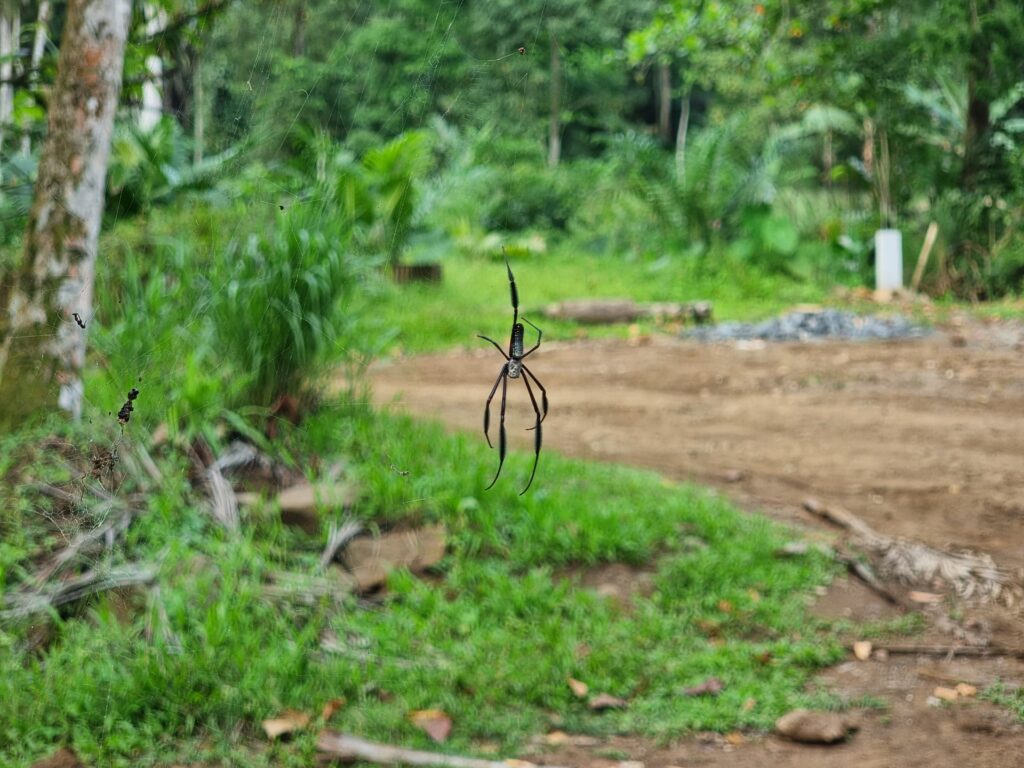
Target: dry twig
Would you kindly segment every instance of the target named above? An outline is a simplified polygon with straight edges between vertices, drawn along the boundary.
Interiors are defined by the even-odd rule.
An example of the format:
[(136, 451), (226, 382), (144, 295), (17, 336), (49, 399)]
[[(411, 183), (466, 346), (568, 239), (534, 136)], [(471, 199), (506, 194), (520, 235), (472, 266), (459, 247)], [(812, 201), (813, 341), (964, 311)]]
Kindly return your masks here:
[(557, 768), (553, 766), (537, 766), (520, 760), (497, 761), (422, 751), (371, 742), (354, 736), (330, 731), (322, 731), (318, 737), (317, 750), (342, 761), (365, 761), (381, 764), (419, 766), (439, 766), (443, 768), (521, 768), (528, 766), (535, 768)]
[(132, 585), (149, 583), (155, 579), (157, 571), (154, 566), (142, 563), (133, 563), (103, 571), (92, 570), (48, 589), (23, 589), (6, 595), (6, 602), (13, 607), (0, 611), (0, 621), (9, 621), (19, 619), (76, 601), (100, 592)]

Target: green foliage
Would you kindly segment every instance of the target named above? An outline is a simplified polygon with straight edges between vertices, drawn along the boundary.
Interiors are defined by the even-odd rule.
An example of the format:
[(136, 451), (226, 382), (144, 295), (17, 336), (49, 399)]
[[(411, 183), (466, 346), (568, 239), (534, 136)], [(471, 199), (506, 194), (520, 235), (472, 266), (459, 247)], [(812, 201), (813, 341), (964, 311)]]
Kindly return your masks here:
[(188, 144), (178, 123), (171, 118), (163, 117), (151, 128), (145, 131), (133, 120), (117, 124), (112, 142), (110, 159), (108, 168), (106, 213), (116, 218), (133, 215), (149, 209), (153, 204), (170, 202), (176, 194), (208, 187), (227, 171), (229, 163), (238, 156), (241, 146), (232, 148), (191, 166), (186, 160)]
[[(780, 562), (773, 551), (792, 534), (696, 489), (668, 484), (651, 474), (545, 456), (545, 482), (528, 498), (517, 497), (518, 484), (505, 482), (484, 495), (494, 456), (479, 440), (447, 435), (438, 427), (340, 405), (314, 415), (288, 439), (303, 455), (346, 455), (363, 491), (356, 511), (368, 522), (388, 524), (441, 520), (448, 529), (448, 553), (436, 578), (421, 580), (401, 571), (390, 578), (383, 611), (348, 598), (342, 604), (269, 601), (262, 590), (268, 574), (282, 570), (313, 575), (323, 542), (287, 531), (274, 513), (250, 508), (240, 538), (224, 537), (182, 480), (150, 493), (120, 557), (160, 560), (157, 591), (127, 612), (101, 596), (83, 613), (54, 621), (50, 643), (35, 652), (25, 651), (26, 627), (8, 624), (0, 628), (0, 715), (5, 725), (0, 762), (21, 767), (63, 743), (93, 764), (121, 766), (203, 761), (239, 765), (309, 765), (316, 732), (255, 752), (248, 745), (259, 736), (259, 721), (290, 707), (316, 713), (327, 699), (343, 696), (348, 702), (331, 726), (388, 742), (428, 747), (427, 739), (408, 722), (409, 710), (441, 707), (456, 723), (448, 748), (456, 752), (478, 752), (484, 741), (498, 743), (503, 754), (514, 754), (557, 713), (574, 732), (601, 734), (630, 731), (657, 736), (684, 731), (766, 727), (787, 708), (812, 702), (802, 689), (813, 672), (842, 653), (826, 629), (806, 620), (804, 596), (831, 577), (834, 568), (819, 554)], [(654, 593), (635, 597), (631, 611), (579, 585), (576, 572), (609, 561), (654, 568)], [(593, 689), (631, 698), (628, 711), (593, 714), (564, 685), (569, 675), (587, 681)], [(726, 684), (721, 697), (701, 699), (678, 696), (678, 688), (698, 683), (713, 674)], [(183, 468), (172, 456), (157, 457), (166, 478), (184, 478)], [(7, 586), (20, 578), (12, 556), (0, 558)], [(41, 522), (39, 497), (20, 489), (16, 494)], [(2, 443), (5, 469), (20, 449), (8, 439)], [(512, 452), (507, 468), (525, 470), (529, 457)], [(324, 636), (336, 638), (334, 653), (320, 647)], [(759, 704), (752, 710), (741, 705), (750, 696)]]
[(210, 285), (210, 309), (217, 346), (223, 356), (233, 362), (235, 374), (245, 376), (245, 388), (239, 396), (240, 404), (269, 406), (282, 395), (308, 397), (317, 368), (352, 342), (356, 320), (349, 304), (357, 277), (357, 263), (351, 254), (351, 233), (348, 221), (314, 205), (298, 205), (279, 213), (275, 228), (267, 235), (252, 234), (242, 242), (234, 240), (222, 264), (231, 266), (224, 272), (215, 273)]
[(36, 156), (20, 153), (15, 153), (8, 156), (0, 157), (0, 245), (5, 245), (14, 241), (24, 229), (32, 201), (33, 188), (36, 174), (37, 160)]
[[(794, 303), (822, 301), (825, 292), (814, 283), (796, 281), (783, 275), (770, 273), (723, 250), (712, 250), (704, 259), (682, 258), (672, 252), (628, 259), (583, 250), (570, 239), (542, 255), (513, 261), (524, 313), (534, 319), (539, 309), (550, 303), (585, 297), (602, 298), (629, 297), (639, 301), (680, 302), (713, 298), (716, 320), (757, 319), (779, 312)], [(477, 345), (476, 332), (496, 337), (508, 332), (509, 310), (508, 288), (498, 247), (496, 261), (480, 259), (479, 254), (447, 256), (445, 263), (445, 280), (440, 286), (395, 285), (381, 284), (374, 314), (383, 325), (397, 329), (393, 343), (410, 352), (435, 351), (454, 345)], [(625, 337), (628, 325), (585, 327), (568, 321), (536, 320), (544, 328), (544, 340), (610, 336)], [(646, 332), (654, 330), (653, 324), (643, 321), (639, 327)]]

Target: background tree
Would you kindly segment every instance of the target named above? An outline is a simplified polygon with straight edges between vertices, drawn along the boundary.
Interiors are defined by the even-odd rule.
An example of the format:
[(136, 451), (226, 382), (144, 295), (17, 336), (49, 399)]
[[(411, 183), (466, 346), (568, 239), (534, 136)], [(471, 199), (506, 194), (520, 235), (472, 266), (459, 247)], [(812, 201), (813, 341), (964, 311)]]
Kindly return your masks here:
[(64, 27), (57, 78), (49, 104), (47, 137), (43, 150), (24, 242), (22, 262), (12, 284), (4, 286), (0, 302), (0, 401), (5, 402), (5, 415), (16, 417), (56, 404), (78, 418), (82, 407), (81, 373), (85, 356), (85, 331), (75, 319), (91, 320), (93, 285), (108, 156), (121, 83), (125, 48), (131, 15), (130, 0), (70, 0)]

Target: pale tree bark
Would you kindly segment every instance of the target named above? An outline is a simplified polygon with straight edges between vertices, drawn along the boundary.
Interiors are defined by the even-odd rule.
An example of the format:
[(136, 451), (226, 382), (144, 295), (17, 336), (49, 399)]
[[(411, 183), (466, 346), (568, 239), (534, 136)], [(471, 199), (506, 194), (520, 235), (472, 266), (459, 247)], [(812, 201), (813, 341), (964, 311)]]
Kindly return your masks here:
[(193, 58), (191, 75), (193, 95), (193, 163), (198, 164), (203, 160), (204, 146), (205, 117), (204, 108), (204, 94), (202, 76), (202, 54), (198, 49)]
[(125, 47), (131, 14), (131, 0), (69, 0), (60, 50), (57, 77), (49, 102), (47, 136), (42, 150), (34, 196), (25, 235), (22, 262), (12, 285), (0, 288), (0, 400), (7, 423), (15, 423), (42, 410), (59, 406), (77, 419), (81, 416), (83, 394), (81, 376), (85, 358), (85, 332), (75, 320), (75, 312), (86, 324), (91, 318), (94, 273), (112, 131), (121, 86)]
[(685, 160), (689, 120), (691, 105), (691, 98), (690, 91), (688, 90), (681, 96), (681, 105), (679, 121), (677, 128), (675, 152), (676, 173), (677, 179), (682, 180), (685, 175)]
[[(142, 103), (138, 118), (138, 125), (144, 131), (148, 131), (158, 124), (163, 115), (164, 98), (163, 93), (163, 61), (159, 55), (152, 55), (147, 57), (145, 62), (147, 77), (142, 86)], [(146, 21), (146, 35), (151, 38), (158, 36), (166, 27), (167, 19), (164, 11), (152, 3), (144, 3), (143, 14)]]
[(11, 83), (14, 73), (13, 55), (17, 50), (20, 33), (20, 0), (0, 0), (0, 154), (2, 154), (5, 136), (11, 125), (13, 114), (13, 103), (14, 91)]
[(549, 142), (548, 165), (554, 167), (559, 164), (561, 152), (560, 117), (561, 91), (561, 61), (557, 37), (552, 30), (550, 40), (550, 67), (551, 71), (549, 133)]
[[(41, 0), (38, 7), (37, 18), (34, 34), (29, 73), (29, 89), (34, 88), (39, 78), (39, 71), (48, 36), (48, 27), (52, 11), (52, 5), (50, 0)], [(21, 150), (23, 154), (29, 154), (31, 150), (31, 138), (27, 131), (22, 135), (21, 144)]]

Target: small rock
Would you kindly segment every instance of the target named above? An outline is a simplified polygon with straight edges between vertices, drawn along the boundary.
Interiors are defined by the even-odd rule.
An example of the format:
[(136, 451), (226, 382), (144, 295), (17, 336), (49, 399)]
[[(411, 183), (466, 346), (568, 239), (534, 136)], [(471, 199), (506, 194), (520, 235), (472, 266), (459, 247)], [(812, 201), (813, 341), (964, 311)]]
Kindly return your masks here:
[(883, 648), (874, 650), (874, 658), (878, 661), (887, 661), (889, 657), (889, 651)]
[(627, 760), (625, 761), (621, 761), (617, 764), (617, 768), (645, 768), (645, 763), (641, 761), (631, 760)]
[(858, 641), (853, 643), (853, 651), (856, 658), (860, 661), (865, 661), (870, 658), (873, 647), (871, 641)]
[(835, 713), (814, 712), (806, 709), (798, 709), (788, 713), (780, 718), (776, 723), (776, 733), (796, 742), (805, 743), (831, 744), (841, 741), (845, 738), (850, 727), (845, 718)]
[(965, 683), (958, 683), (955, 689), (958, 695), (962, 697), (974, 697), (977, 693), (977, 689), (975, 686)]

